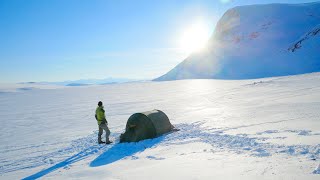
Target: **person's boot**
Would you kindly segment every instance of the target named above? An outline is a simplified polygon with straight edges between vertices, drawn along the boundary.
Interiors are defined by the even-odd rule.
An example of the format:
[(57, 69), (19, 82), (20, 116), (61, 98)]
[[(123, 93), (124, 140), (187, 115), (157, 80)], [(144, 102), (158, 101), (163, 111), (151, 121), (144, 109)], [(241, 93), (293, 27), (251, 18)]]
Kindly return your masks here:
[(100, 141), (97, 143), (102, 144), (107, 143), (103, 141)]
[(106, 139), (106, 144), (111, 144), (112, 142), (113, 141), (107, 140)]
[(100, 144), (104, 144), (105, 142), (101, 140), (101, 136), (98, 136), (98, 143)]

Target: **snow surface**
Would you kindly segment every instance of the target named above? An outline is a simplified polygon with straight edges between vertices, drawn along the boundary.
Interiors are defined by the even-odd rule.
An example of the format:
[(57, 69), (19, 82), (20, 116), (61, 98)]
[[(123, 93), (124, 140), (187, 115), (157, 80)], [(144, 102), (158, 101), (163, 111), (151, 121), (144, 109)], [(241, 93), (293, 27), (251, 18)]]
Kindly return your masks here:
[(192, 54), (169, 72), (155, 80), (161, 81), (165, 80), (188, 79), (244, 79), (268, 77), (289, 75), (316, 72), (320, 72), (320, 1), (315, 3), (299, 4), (279, 4), (253, 5), (236, 7), (229, 10), (224, 14), (217, 24), (215, 31), (209, 41), (205, 50), (198, 52)]
[[(163, 82), (152, 82), (72, 87), (56, 87), (41, 85), (23, 84), (1, 86), (0, 101), (0, 179), (33, 179), (37, 178), (50, 179), (215, 179), (319, 179), (320, 149), (320, 73), (274, 78), (247, 80), (187, 80)], [(157, 138), (134, 143), (119, 143), (119, 136), (124, 130), (126, 122), (131, 114), (159, 108), (166, 113), (174, 126), (181, 130)], [(97, 145), (97, 128), (94, 112), (99, 99), (104, 102), (111, 132), (111, 138), (115, 143), (108, 145)], [(15, 90), (24, 88), (29, 90)]]

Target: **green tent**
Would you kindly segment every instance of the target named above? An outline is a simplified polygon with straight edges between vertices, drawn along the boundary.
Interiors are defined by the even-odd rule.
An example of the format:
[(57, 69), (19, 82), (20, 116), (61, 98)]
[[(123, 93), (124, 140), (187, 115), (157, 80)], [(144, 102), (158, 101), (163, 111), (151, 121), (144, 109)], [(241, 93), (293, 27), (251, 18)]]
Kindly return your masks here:
[(165, 133), (172, 131), (174, 127), (173, 126), (170, 122), (166, 114), (163, 112), (159, 110), (153, 110), (146, 112), (133, 114), (128, 120), (126, 126), (126, 130), (124, 134), (121, 134), (120, 138), (120, 142), (137, 142), (141, 140), (153, 138), (157, 137)]

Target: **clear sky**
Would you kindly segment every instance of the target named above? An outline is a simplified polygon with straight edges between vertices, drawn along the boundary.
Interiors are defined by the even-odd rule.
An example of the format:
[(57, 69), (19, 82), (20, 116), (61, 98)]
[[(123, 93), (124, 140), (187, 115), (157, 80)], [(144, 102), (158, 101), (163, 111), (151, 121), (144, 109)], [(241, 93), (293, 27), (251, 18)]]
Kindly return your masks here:
[[(190, 42), (190, 36), (197, 40), (201, 39), (198, 35), (190, 35), (189, 31), (195, 32), (207, 40), (212, 33), (217, 22), (226, 10), (232, 7), (242, 5), (280, 2), (285, 3), (295, 3), (312, 2), (312, 0), (189, 0), (64, 0), (0, 0), (0, 82), (51, 81), (58, 81), (96, 78), (117, 77), (139, 79), (151, 79), (164, 74), (184, 59), (190, 53), (190, 49), (194, 48)], [(192, 31), (193, 24), (201, 24), (202, 29)]]

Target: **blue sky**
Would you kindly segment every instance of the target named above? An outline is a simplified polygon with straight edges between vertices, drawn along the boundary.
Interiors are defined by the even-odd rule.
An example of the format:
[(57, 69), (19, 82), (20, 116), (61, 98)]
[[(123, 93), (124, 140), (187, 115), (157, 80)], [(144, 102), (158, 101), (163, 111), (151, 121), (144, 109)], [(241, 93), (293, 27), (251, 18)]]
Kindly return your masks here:
[(81, 79), (115, 77), (139, 79), (150, 79), (155, 78), (165, 73), (187, 57), (188, 53), (181, 50), (177, 42), (184, 30), (195, 22), (201, 20), (209, 30), (207, 36), (209, 37), (219, 19), (227, 9), (236, 6), (250, 4), (272, 3), (277, 2), (290, 3), (313, 2), (306, 0), (207, 0), (128, 0), (67, 0), (0, 0), (0, 82), (50, 81), (60, 81)]

